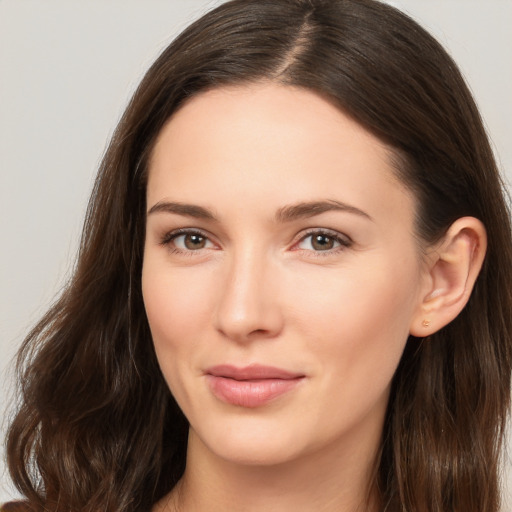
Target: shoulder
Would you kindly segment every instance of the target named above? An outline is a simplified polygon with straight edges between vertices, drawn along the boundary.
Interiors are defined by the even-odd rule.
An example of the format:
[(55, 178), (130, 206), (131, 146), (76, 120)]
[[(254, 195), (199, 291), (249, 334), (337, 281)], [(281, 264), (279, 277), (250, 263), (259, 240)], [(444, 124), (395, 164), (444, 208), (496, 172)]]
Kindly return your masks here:
[(32, 510), (26, 501), (16, 501), (14, 502), (10, 502), (0, 505), (0, 512), (29, 512)]

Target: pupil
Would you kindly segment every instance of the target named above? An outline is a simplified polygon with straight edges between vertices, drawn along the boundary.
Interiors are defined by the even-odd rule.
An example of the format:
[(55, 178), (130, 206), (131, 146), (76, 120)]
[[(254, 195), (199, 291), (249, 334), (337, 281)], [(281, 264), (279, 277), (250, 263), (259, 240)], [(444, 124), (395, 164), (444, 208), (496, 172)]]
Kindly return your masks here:
[(317, 235), (313, 237), (313, 239), (312, 244), (315, 249), (320, 250), (328, 250), (332, 248), (334, 243), (333, 239), (332, 238), (325, 235)]
[(185, 246), (189, 249), (199, 249), (204, 247), (205, 243), (205, 239), (203, 236), (195, 234), (190, 234), (185, 237)]

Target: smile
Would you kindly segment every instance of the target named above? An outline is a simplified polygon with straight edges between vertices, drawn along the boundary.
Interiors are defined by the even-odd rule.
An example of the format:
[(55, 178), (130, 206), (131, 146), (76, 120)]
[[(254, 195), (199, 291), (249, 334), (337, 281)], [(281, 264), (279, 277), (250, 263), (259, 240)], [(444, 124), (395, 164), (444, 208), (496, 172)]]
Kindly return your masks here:
[(206, 372), (206, 377), (209, 388), (214, 395), (223, 402), (242, 407), (251, 408), (259, 407), (280, 396), (292, 390), (304, 379), (304, 375), (289, 372), (285, 370), (273, 367), (254, 365), (243, 368), (225, 365), (210, 368)]

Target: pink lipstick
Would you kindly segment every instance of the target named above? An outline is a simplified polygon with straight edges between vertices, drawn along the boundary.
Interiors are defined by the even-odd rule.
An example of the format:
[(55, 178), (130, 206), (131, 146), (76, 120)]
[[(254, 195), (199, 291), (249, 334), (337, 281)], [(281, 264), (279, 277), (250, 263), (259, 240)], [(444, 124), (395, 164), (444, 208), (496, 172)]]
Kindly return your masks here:
[(210, 390), (220, 400), (233, 405), (249, 408), (261, 406), (278, 397), (294, 389), (302, 380), (305, 376), (301, 374), (294, 373), (278, 368), (268, 366), (252, 365), (241, 368), (229, 365), (220, 365), (209, 368), (205, 373)]

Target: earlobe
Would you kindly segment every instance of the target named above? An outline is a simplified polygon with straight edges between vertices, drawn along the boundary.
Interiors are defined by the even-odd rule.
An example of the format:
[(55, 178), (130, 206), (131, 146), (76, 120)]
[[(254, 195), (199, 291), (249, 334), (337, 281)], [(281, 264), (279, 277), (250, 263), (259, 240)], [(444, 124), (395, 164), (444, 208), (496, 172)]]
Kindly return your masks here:
[(486, 230), (481, 221), (473, 217), (464, 217), (459, 219), (452, 224), (443, 238), (432, 250), (428, 257), (428, 267), (426, 271), (425, 283), (417, 310), (412, 320), (410, 332), (413, 336), (424, 337), (432, 334), (451, 322), (465, 306), (470, 296), (484, 260), (487, 244)]

